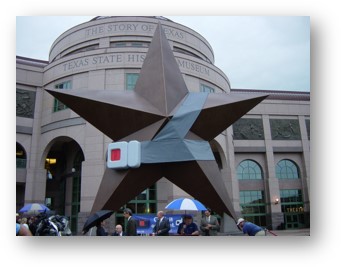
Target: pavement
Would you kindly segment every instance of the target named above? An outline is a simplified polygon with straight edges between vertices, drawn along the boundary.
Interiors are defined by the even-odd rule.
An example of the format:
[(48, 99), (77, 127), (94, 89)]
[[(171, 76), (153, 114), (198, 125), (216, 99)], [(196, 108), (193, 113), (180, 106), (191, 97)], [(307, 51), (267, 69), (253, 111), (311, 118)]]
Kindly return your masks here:
[[(282, 230), (272, 230), (270, 231), (278, 236), (310, 236), (310, 228), (303, 228), (305, 229), (300, 229)], [(270, 234), (271, 236), (271, 233)]]
[[(305, 229), (300, 229), (282, 230), (271, 230), (268, 234), (267, 232), (267, 236), (306, 236), (310, 236), (310, 228), (303, 228)], [(219, 235), (238, 236), (244, 236), (244, 234), (240, 231), (234, 231), (236, 232), (224, 233), (219, 234)], [(272, 233), (274, 234), (271, 234)]]

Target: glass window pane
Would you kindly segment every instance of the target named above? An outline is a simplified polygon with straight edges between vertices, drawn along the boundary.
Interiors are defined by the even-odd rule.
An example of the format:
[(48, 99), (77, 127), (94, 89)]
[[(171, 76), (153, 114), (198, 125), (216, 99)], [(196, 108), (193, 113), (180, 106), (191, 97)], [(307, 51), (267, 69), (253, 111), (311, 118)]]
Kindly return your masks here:
[(239, 191), (240, 198), (241, 212), (244, 218), (249, 221), (257, 224), (262, 226), (266, 226), (266, 212), (264, 196), (264, 191), (256, 190), (248, 190), (244, 191)]
[(298, 179), (299, 177), (299, 171), (298, 167), (293, 161), (289, 160), (281, 160), (276, 166), (276, 177), (280, 179)]
[[(55, 97), (54, 101), (53, 112), (55, 112), (69, 108), (57, 99)], [(63, 82), (59, 84), (57, 84), (55, 85), (55, 89), (71, 89), (71, 81), (65, 81), (67, 82)]]
[(138, 73), (127, 73), (126, 76), (126, 90), (134, 90), (135, 88), (136, 83), (138, 79), (139, 75)]
[(237, 170), (237, 175), (238, 179), (263, 179), (262, 174), (262, 170), (260, 166), (255, 162), (251, 160), (244, 160), (238, 165)]
[(211, 87), (203, 84), (201, 84), (200, 87), (200, 91), (203, 92), (214, 93), (215, 89), (214, 91), (214, 88)]

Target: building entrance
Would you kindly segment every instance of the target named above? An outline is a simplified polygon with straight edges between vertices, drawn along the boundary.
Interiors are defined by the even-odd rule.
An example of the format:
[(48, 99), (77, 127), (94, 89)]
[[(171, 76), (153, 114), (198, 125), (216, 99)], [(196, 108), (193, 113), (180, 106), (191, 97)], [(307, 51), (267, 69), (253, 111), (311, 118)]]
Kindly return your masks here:
[(58, 137), (53, 141), (45, 160), (46, 178), (47, 179), (46, 186), (45, 204), (58, 215), (67, 215), (70, 219), (72, 233), (77, 233), (78, 215), (80, 208), (81, 180), (81, 164), (84, 159), (84, 155), (81, 148), (76, 141), (68, 137)]
[(303, 214), (285, 214), (285, 229), (294, 229), (303, 228), (305, 225), (304, 221), (304, 217)]

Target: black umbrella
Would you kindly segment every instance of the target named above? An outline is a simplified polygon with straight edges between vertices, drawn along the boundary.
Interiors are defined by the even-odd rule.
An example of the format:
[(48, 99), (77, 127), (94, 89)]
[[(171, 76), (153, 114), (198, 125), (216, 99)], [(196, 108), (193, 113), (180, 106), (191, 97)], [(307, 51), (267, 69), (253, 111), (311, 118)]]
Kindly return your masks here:
[(83, 231), (82, 229), (83, 234), (87, 233), (89, 230), (91, 228), (97, 225), (97, 223), (104, 220), (108, 218), (112, 215), (114, 211), (112, 210), (100, 210), (90, 216), (88, 218), (83, 227)]

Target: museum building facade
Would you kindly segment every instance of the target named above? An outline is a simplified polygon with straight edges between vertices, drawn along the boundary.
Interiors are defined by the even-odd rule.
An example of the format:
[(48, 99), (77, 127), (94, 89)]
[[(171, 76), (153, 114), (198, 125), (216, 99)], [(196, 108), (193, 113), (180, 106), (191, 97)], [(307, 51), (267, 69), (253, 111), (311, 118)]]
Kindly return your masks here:
[[(107, 146), (113, 141), (43, 89), (112, 90), (133, 90), (156, 27), (161, 22), (189, 91), (230, 94), (237, 93), (264, 93), (270, 96), (210, 142), (212, 149), (237, 215), (266, 227), (288, 229), (310, 227), (310, 93), (306, 92), (231, 89), (228, 77), (214, 65), (214, 53), (209, 43), (199, 34), (189, 28), (163, 17), (96, 17), (90, 21), (73, 27), (57, 38), (51, 47), (48, 61), (17, 56), (16, 61), (16, 207), (17, 211), (27, 202), (45, 203), (59, 214), (64, 214), (70, 217), (73, 234), (79, 234), (92, 207), (106, 166)], [(165, 207), (173, 199), (189, 195), (165, 178), (145, 190), (124, 206), (133, 209), (134, 214), (154, 214)], [(229, 232), (234, 221), (226, 215), (219, 218), (223, 226), (221, 232)], [(112, 224), (123, 223), (122, 211), (116, 211)]]

